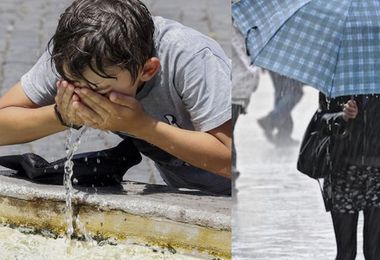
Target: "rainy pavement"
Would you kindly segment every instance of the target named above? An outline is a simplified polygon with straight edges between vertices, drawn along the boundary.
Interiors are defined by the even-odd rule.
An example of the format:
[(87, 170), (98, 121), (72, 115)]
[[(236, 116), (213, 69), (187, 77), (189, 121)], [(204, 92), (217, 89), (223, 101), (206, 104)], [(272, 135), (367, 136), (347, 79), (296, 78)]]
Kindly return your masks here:
[[(247, 115), (240, 116), (235, 130), (238, 165), (241, 174), (236, 186), (239, 190), (233, 212), (233, 259), (278, 260), (325, 260), (334, 259), (336, 251), (332, 222), (329, 214), (325, 212), (321, 195), (317, 182), (300, 173), (296, 169), (296, 163), (298, 148), (277, 148), (266, 141), (262, 130), (257, 123), (257, 119), (267, 114), (273, 108), (273, 89), (268, 73), (264, 73), (258, 89), (252, 96), (251, 102)], [(300, 140), (310, 118), (317, 107), (317, 92), (309, 87), (305, 87), (305, 94), (301, 101), (295, 108), (292, 113), (295, 124), (293, 133), (293, 137)], [(358, 237), (358, 260), (364, 259), (362, 255), (362, 215), (360, 215)]]

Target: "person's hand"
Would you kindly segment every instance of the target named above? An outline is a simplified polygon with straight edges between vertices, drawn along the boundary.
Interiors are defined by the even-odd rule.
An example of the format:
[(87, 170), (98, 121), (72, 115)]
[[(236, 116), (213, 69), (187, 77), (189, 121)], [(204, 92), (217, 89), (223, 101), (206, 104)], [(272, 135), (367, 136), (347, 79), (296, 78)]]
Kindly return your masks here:
[(349, 100), (345, 105), (344, 103), (343, 110), (343, 118), (346, 122), (350, 120), (351, 119), (355, 119), (358, 113), (358, 108), (356, 103), (357, 102), (353, 100)]
[(80, 118), (73, 107), (73, 103), (80, 101), (80, 98), (75, 94), (74, 90), (76, 87), (66, 81), (61, 80), (56, 82), (57, 90), (57, 94), (55, 100), (58, 110), (63, 120), (66, 125), (73, 125), (80, 126), (84, 124), (84, 120)]
[(84, 120), (86, 125), (102, 130), (127, 132), (137, 137), (141, 137), (144, 131), (148, 129), (154, 124), (155, 120), (146, 114), (141, 105), (134, 97), (128, 96), (115, 92), (110, 93), (107, 97), (97, 93), (87, 88), (83, 88), (81, 89), (77, 88), (73, 91), (79, 96), (80, 101), (74, 101), (73, 106), (80, 117)]

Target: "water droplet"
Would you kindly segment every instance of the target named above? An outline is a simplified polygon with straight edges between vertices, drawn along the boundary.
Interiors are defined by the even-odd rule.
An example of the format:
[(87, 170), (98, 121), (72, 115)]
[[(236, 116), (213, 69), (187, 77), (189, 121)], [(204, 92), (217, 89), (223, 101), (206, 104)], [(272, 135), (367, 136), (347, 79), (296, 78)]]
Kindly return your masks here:
[(54, 165), (54, 169), (57, 170), (58, 170), (59, 166), (58, 165)]
[(97, 162), (99, 165), (101, 162), (101, 161), (98, 157)]

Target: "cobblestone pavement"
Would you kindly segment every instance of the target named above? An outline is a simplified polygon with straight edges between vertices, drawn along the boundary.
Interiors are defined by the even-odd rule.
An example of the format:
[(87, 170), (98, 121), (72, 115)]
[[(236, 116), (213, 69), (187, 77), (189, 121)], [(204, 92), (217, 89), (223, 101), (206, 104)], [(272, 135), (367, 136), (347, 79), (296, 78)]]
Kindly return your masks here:
[[(296, 163), (298, 148), (284, 149), (276, 148), (266, 141), (262, 129), (258, 127), (257, 119), (267, 114), (273, 108), (273, 88), (269, 77), (267, 73), (262, 76), (258, 91), (253, 94), (248, 114), (239, 118), (235, 134), (238, 154), (238, 165), (241, 175), (237, 182), (238, 193), (237, 201), (233, 209), (233, 251), (234, 259), (281, 260), (332, 260), (335, 256), (335, 241), (331, 219), (329, 214), (325, 212), (321, 195), (317, 182), (303, 175), (296, 170)], [(313, 89), (307, 87), (303, 98), (294, 110), (293, 115), (295, 126), (293, 137), (300, 140), (309, 121), (317, 106), (317, 92)], [(358, 247), (362, 246), (361, 231), (359, 231)], [(358, 259), (362, 259), (362, 249), (358, 248)], [(362, 224), (358, 228), (362, 230)]]
[[(0, 94), (4, 93), (19, 80), (22, 75), (28, 71), (46, 47), (47, 43), (55, 29), (60, 13), (73, 1), (63, 0), (1, 0), (0, 5)], [(153, 15), (158, 15), (178, 21), (216, 39), (222, 46), (230, 56), (230, 0), (198, 0), (194, 1), (180, 0), (146, 0), (145, 2)], [(65, 134), (61, 133), (26, 144), (0, 147), (0, 155), (16, 154), (30, 152), (36, 153), (48, 159), (49, 161), (63, 157), (65, 154), (64, 150)], [(114, 135), (92, 130), (83, 140), (79, 151), (87, 151), (112, 147), (121, 140)], [(142, 164), (130, 170), (125, 178), (153, 183), (162, 183), (161, 179), (156, 172), (152, 163), (145, 158)]]

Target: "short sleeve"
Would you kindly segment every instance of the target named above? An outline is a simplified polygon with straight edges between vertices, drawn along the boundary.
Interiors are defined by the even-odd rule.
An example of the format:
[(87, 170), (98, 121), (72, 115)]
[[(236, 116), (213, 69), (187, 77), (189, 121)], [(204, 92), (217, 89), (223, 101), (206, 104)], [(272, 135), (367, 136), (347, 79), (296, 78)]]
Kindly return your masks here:
[(186, 62), (178, 66), (179, 70), (176, 74), (175, 82), (176, 88), (184, 103), (186, 108), (190, 115), (195, 130), (200, 131), (209, 131), (221, 125), (231, 119), (231, 89), (232, 89), (230, 60), (212, 52), (209, 48), (205, 48), (191, 56), (186, 55)]
[(41, 106), (52, 104), (54, 103), (54, 98), (56, 95), (56, 87), (55, 85), (58, 79), (54, 68), (51, 63), (51, 56), (47, 50), (39, 59), (35, 65), (25, 74), (21, 78), (21, 84), (24, 91), (27, 96), (35, 103)]

